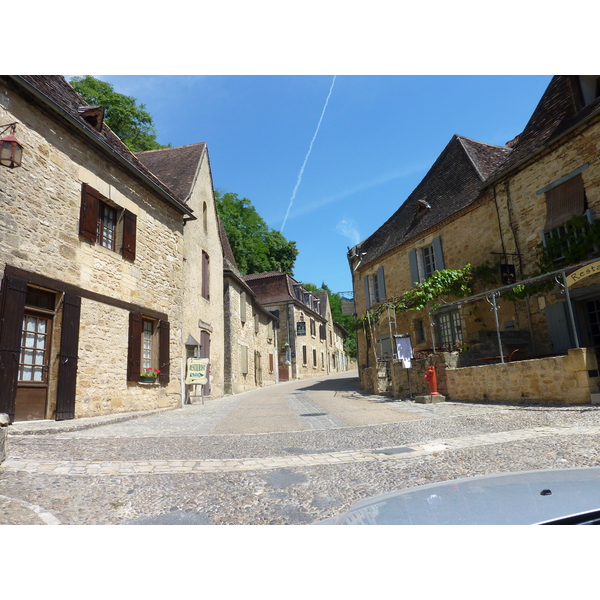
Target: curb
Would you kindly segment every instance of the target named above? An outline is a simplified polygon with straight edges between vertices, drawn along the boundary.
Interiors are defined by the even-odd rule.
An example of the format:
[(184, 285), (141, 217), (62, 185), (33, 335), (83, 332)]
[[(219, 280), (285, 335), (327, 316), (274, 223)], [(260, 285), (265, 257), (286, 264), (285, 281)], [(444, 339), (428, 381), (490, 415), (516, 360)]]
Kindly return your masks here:
[(8, 436), (39, 435), (56, 434), (84, 430), (159, 414), (181, 408), (182, 407), (165, 407), (167, 408), (156, 409), (148, 411), (143, 411), (100, 416), (96, 417), (87, 417), (65, 421), (52, 421), (48, 420), (40, 421), (20, 422), (14, 423), (8, 426)]

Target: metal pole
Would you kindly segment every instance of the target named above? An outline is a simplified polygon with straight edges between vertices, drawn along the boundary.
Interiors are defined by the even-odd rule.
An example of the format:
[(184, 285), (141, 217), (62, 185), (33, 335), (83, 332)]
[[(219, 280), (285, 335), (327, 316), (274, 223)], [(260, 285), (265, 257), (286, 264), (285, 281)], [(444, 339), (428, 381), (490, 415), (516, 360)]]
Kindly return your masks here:
[(569, 311), (573, 332), (575, 344), (575, 348), (580, 348), (579, 337), (577, 331), (575, 319), (573, 309), (571, 304), (570, 295), (568, 287), (566, 280), (566, 275), (565, 271), (562, 271), (563, 283), (563, 287), (565, 292), (566, 300)]
[[(500, 295), (498, 292), (494, 292), (488, 296), (487, 299), (492, 305), (492, 310), (494, 311), (496, 326), (497, 335), (500, 354), (501, 363), (504, 364), (504, 359), (501, 338), (499, 322), (498, 317), (498, 307), (496, 303), (496, 297)], [(489, 301), (491, 297), (491, 302)]]

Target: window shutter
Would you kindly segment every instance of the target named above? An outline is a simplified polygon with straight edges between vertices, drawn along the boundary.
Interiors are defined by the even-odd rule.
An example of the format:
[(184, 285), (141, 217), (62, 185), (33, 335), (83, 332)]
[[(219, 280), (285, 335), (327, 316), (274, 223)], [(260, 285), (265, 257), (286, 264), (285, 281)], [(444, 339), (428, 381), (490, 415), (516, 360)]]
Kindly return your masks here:
[(370, 292), (369, 285), (369, 276), (365, 276), (364, 279), (364, 287), (365, 295), (366, 309), (369, 309), (371, 306)]
[(243, 345), (240, 345), (241, 351), (241, 370), (242, 374), (247, 374), (248, 372), (248, 347)]
[(247, 292), (244, 291), (240, 292), (240, 319), (242, 323), (246, 323), (246, 293)]
[(274, 370), (274, 356), (271, 352), (269, 355), (269, 371), (272, 373)]
[(82, 188), (80, 212), (79, 234), (93, 242), (97, 242), (97, 234), (99, 213), (100, 193), (87, 184), (83, 183)]
[(270, 343), (272, 341), (274, 336), (274, 332), (273, 321), (269, 319), (267, 330), (267, 339)]
[(445, 269), (441, 242), (441, 238), (439, 236), (433, 239), (433, 248), (434, 256), (435, 270), (441, 270)]
[(122, 255), (126, 258), (133, 260), (135, 259), (136, 249), (136, 239), (137, 219), (137, 215), (127, 210), (124, 210), (123, 219), (123, 236)]
[(0, 412), (8, 414), (10, 422), (15, 418), (15, 405), (22, 327), (27, 286), (27, 282), (11, 276), (5, 276), (2, 282), (2, 287), (0, 296)]
[(413, 249), (408, 252), (410, 271), (412, 287), (414, 287), (420, 282), (418, 266), (417, 259), (417, 253), (416, 249)]
[(80, 324), (81, 298), (66, 292), (63, 302), (63, 309), (60, 346), (58, 380), (57, 395), (56, 420), (74, 419), (75, 415), (76, 385), (78, 358), (78, 348)]
[(385, 285), (384, 268), (383, 266), (380, 266), (377, 273), (378, 285), (380, 300), (383, 300), (387, 298)]
[(207, 253), (203, 251), (202, 254), (202, 295), (205, 299), (210, 300), (209, 285), (209, 257)]
[(167, 321), (159, 321), (159, 368), (160, 372), (158, 376), (160, 383), (168, 383), (170, 380), (170, 323)]
[(545, 193), (547, 209), (547, 216), (544, 230), (549, 231), (563, 224), (575, 215), (583, 215), (585, 208), (585, 192), (581, 175), (578, 175), (561, 185)]
[(129, 319), (128, 361), (127, 381), (139, 381), (141, 366), (141, 350), (143, 326), (141, 314), (131, 312)]

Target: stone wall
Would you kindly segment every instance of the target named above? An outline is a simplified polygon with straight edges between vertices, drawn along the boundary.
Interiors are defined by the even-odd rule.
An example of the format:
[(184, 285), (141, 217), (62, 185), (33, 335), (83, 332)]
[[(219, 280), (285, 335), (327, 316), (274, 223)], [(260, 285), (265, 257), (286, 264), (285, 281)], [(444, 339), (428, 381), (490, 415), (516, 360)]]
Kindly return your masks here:
[[(75, 134), (0, 84), (0, 118), (4, 122), (18, 121), (18, 137), (24, 146), (23, 166), (15, 170), (0, 169), (0, 274), (8, 266), (52, 279), (65, 285), (97, 295), (98, 300), (83, 299), (79, 335), (79, 368), (77, 382), (76, 417), (178, 405), (180, 401), (180, 358), (182, 354), (181, 331), (183, 296), (183, 228), (182, 215), (151, 191), (129, 172), (109, 159)], [(126, 378), (128, 321), (127, 310), (116, 308), (119, 303), (166, 315), (170, 323), (170, 383), (152, 386), (128, 382)], [(79, 236), (80, 207), (83, 182), (89, 184), (116, 208), (133, 212), (137, 216), (135, 261), (124, 258), (118, 246), (114, 252)], [(57, 292), (57, 309), (51, 343), (50, 376), (46, 418), (54, 418), (58, 356), (60, 352), (60, 332), (62, 292)], [(113, 303), (104, 303), (100, 297), (109, 298)]]
[[(273, 322), (258, 303), (249, 290), (233, 277), (227, 277), (226, 291), (224, 295), (226, 332), (225, 339), (225, 393), (234, 394), (277, 383), (277, 330), (268, 324)], [(247, 356), (247, 370), (243, 373), (242, 364), (242, 353)], [(245, 320), (241, 319), (241, 303), (245, 304)], [(274, 368), (269, 369), (271, 360)]]
[(596, 376), (598, 366), (593, 349), (580, 348), (569, 350), (567, 355), (509, 363), (460, 368), (448, 368), (446, 371), (448, 395), (452, 400), (481, 402), (537, 403), (558, 404), (590, 404), (590, 393), (597, 392), (600, 379)]
[(7, 451), (8, 429), (9, 419), (7, 414), (0, 413), (0, 464), (6, 459)]
[[(200, 343), (202, 330), (210, 334), (210, 366), (209, 370), (211, 397), (220, 398), (224, 392), (224, 314), (223, 285), (223, 254), (213, 193), (213, 185), (209, 161), (208, 151), (205, 147), (190, 197), (187, 202), (197, 218), (187, 222), (183, 232), (184, 249), (183, 272), (183, 343), (191, 336)], [(202, 251), (207, 252), (209, 259), (209, 299), (202, 296)]]

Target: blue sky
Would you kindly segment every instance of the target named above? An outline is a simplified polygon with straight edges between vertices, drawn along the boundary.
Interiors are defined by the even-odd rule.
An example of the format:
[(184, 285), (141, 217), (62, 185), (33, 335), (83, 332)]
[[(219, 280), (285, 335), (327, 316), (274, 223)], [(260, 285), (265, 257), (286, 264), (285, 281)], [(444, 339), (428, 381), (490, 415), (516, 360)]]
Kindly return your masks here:
[(175, 146), (207, 142), (215, 187), (250, 199), (267, 224), (298, 244), (299, 254), (293, 276), (301, 282), (325, 283), (335, 292), (351, 291), (352, 285), (346, 256), (347, 248), (368, 237), (394, 212), (418, 184), (454, 134), (501, 146), (521, 132), (550, 80), (551, 76), (364, 76), (350, 75), (332, 76), (223, 76), (213, 75), (125, 76), (95, 75), (112, 84), (117, 92), (133, 96), (154, 116), (159, 142)]

